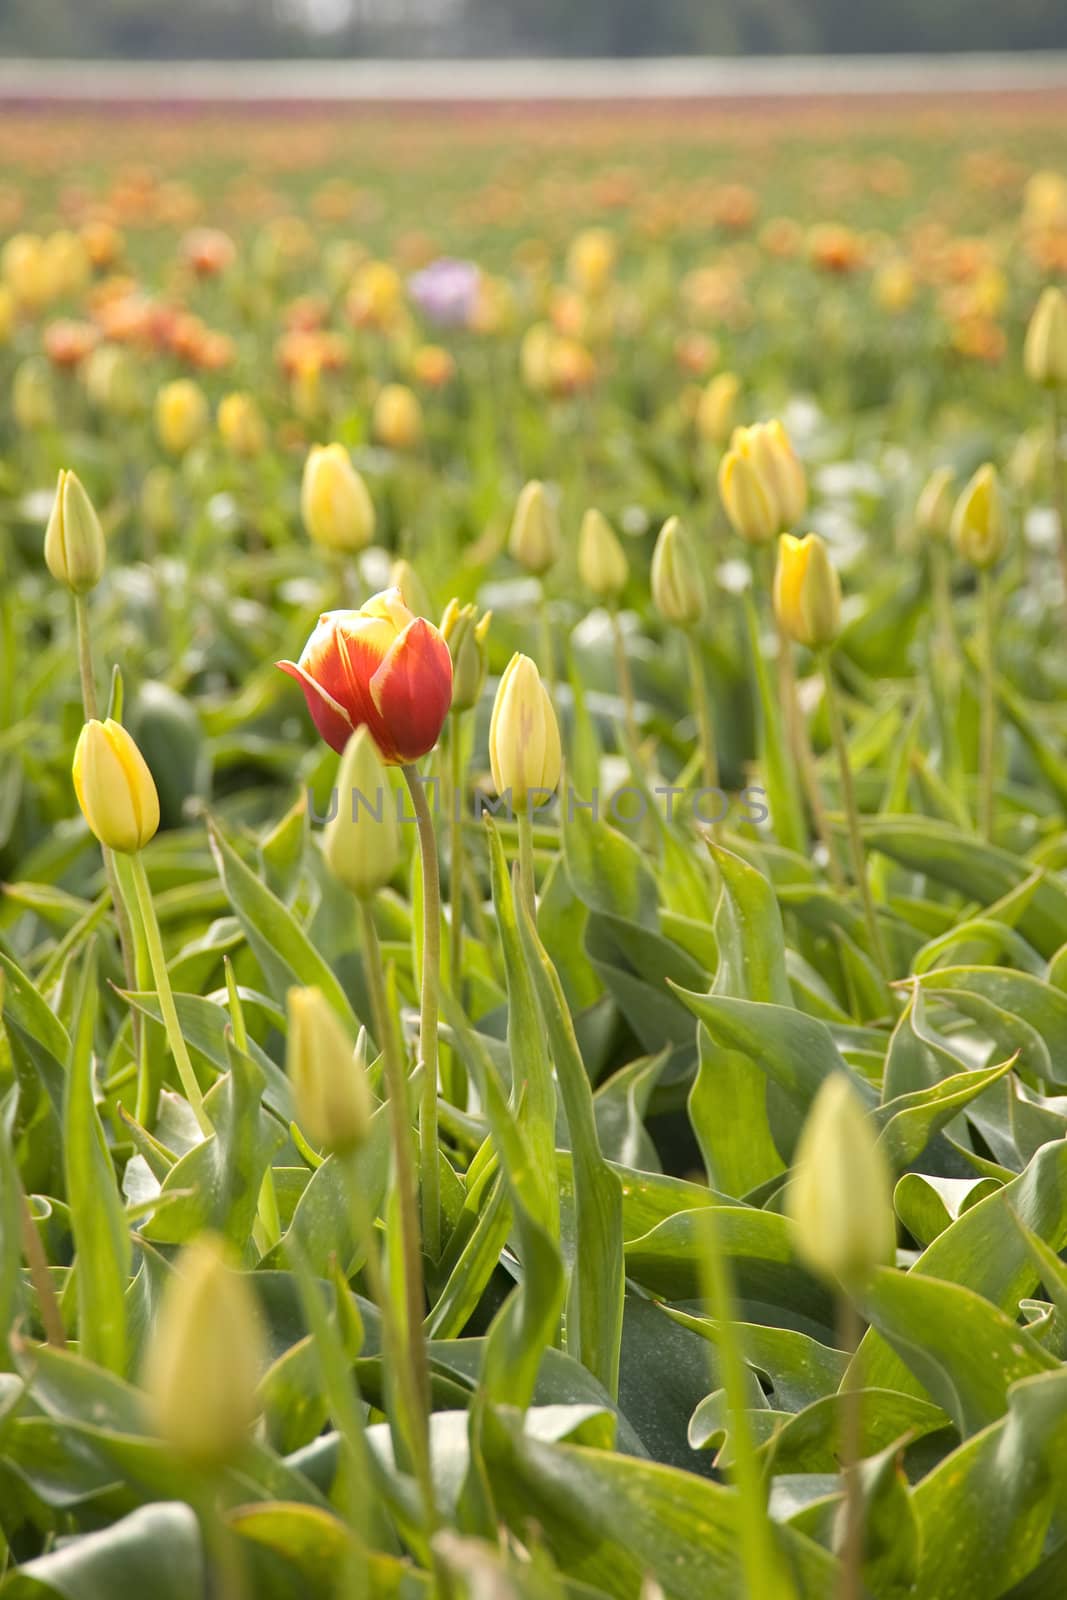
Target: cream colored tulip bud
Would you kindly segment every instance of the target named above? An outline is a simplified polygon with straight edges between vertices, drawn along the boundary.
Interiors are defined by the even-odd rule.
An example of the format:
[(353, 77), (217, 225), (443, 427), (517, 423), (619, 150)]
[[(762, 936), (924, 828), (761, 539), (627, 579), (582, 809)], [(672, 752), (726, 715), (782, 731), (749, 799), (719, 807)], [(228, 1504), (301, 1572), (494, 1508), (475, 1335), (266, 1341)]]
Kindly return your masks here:
[(398, 588), (408, 609), (413, 615), (432, 620), (434, 609), (428, 592), (418, 572), (408, 560), (400, 558), (393, 563), (390, 572), (389, 587)]
[(155, 420), (157, 435), (167, 452), (175, 456), (182, 456), (207, 432), (210, 416), (207, 400), (201, 388), (192, 379), (178, 379), (167, 384), (157, 393), (155, 407)]
[(34, 432), (55, 426), (56, 418), (55, 399), (48, 366), (41, 358), (31, 356), (20, 362), (13, 375), (11, 398), (12, 414), (18, 428), (25, 432)]
[(257, 1386), (266, 1358), (265, 1338), (257, 1303), (247, 1276), (230, 1266), (224, 1242), (203, 1234), (181, 1252), (167, 1286), (147, 1350), (144, 1384), (157, 1431), (182, 1459), (204, 1470), (222, 1466), (238, 1455), (248, 1438), (258, 1413)]
[(158, 795), (150, 770), (131, 734), (111, 718), (104, 722), (92, 718), (83, 727), (73, 758), (72, 776), (78, 803), (92, 832), (101, 843), (120, 853), (132, 854), (143, 848), (157, 833), (160, 817)]
[(395, 451), (413, 449), (421, 440), (423, 433), (423, 416), (420, 402), (412, 390), (404, 384), (386, 384), (376, 397), (372, 417), (372, 435), (378, 442)]
[(958, 554), (980, 570), (994, 565), (1003, 553), (1007, 542), (1007, 521), (998, 477), (994, 467), (987, 463), (978, 469), (964, 489), (955, 505), (951, 526), (952, 542)]
[(596, 508), (589, 508), (584, 515), (579, 533), (578, 568), (581, 581), (598, 598), (616, 601), (625, 587), (629, 573), (629, 564), (619, 539), (603, 514)]
[(706, 593), (703, 579), (688, 533), (676, 515), (670, 518), (662, 527), (654, 550), (651, 568), (651, 588), (653, 603), (664, 621), (686, 627), (699, 623), (706, 614)]
[(797, 1252), (819, 1276), (852, 1290), (860, 1288), (875, 1268), (894, 1263), (896, 1238), (890, 1169), (871, 1122), (854, 1088), (842, 1071), (833, 1073), (824, 1081), (816, 1097), (798, 1141), (792, 1179), (786, 1194), (786, 1209), (795, 1226)]
[(358, 552), (370, 543), (375, 529), (375, 510), (364, 480), (353, 466), (347, 450), (339, 442), (313, 447), (306, 460), (301, 486), (301, 509), (304, 526), (310, 538), (321, 547), (328, 550)]
[(782, 525), (780, 531), (787, 531), (797, 523), (803, 515), (807, 505), (807, 480), (805, 470), (781, 421), (774, 419), (753, 429), (753, 458), (759, 474), (770, 486), (778, 506)]
[(771, 483), (763, 477), (752, 459), (734, 448), (723, 457), (718, 474), (718, 483), (721, 501), (732, 526), (749, 544), (766, 545), (783, 527), (783, 518)]
[(532, 575), (541, 576), (553, 566), (560, 554), (561, 535), (557, 510), (541, 482), (534, 480), (524, 486), (518, 497), (509, 535), (508, 549), (514, 560)]
[(317, 987), (291, 988), (287, 995), (288, 1028), (286, 1063), (292, 1085), (298, 1124), (319, 1150), (346, 1155), (364, 1143), (369, 1134), (373, 1105), (366, 1069), (363, 1033), (355, 1046), (335, 1011)]
[(823, 541), (818, 535), (810, 533), (800, 540), (787, 533), (781, 536), (773, 587), (773, 602), (777, 621), (789, 639), (811, 650), (823, 649), (834, 642), (840, 630), (841, 587), (838, 575)]
[(254, 398), (245, 392), (234, 392), (225, 396), (219, 403), (217, 414), (217, 424), (222, 441), (233, 456), (248, 460), (254, 459), (264, 452), (267, 442), (267, 430), (263, 416)]
[(452, 709), (457, 712), (469, 711), (478, 704), (484, 687), (488, 665), (487, 639), (492, 613), (487, 610), (479, 620), (477, 608), (473, 603), (461, 607), (454, 597), (446, 607), (440, 630), (449, 648), (453, 664), (453, 684)]
[(337, 810), (323, 831), (323, 854), (334, 876), (360, 897), (370, 897), (389, 882), (399, 862), (400, 855), (395, 798), (386, 768), (368, 726), (357, 728), (345, 746), (337, 776)]
[(730, 435), (741, 385), (738, 376), (732, 372), (722, 372), (713, 377), (701, 394), (696, 413), (696, 426), (700, 437), (708, 443), (721, 445)]
[(1046, 387), (1055, 388), (1067, 385), (1067, 298), (1058, 286), (1048, 286), (1041, 294), (1027, 330), (1024, 346), (1024, 368), (1031, 381)]
[(106, 564), (106, 545), (99, 519), (86, 491), (73, 471), (60, 469), (56, 495), (45, 536), (44, 547), (45, 560), (52, 577), (77, 594), (87, 593), (101, 580)]
[(516, 652), (499, 682), (490, 723), (489, 750), (492, 775), (498, 794), (510, 794), (512, 807), (522, 811), (531, 799), (534, 805), (546, 802), (557, 787), (561, 771), (561, 746), (558, 724), (551, 699), (531, 658)]
[(934, 470), (921, 491), (916, 508), (916, 523), (920, 531), (938, 540), (946, 539), (949, 533), (955, 500), (954, 488), (955, 475), (951, 467), (943, 466)]

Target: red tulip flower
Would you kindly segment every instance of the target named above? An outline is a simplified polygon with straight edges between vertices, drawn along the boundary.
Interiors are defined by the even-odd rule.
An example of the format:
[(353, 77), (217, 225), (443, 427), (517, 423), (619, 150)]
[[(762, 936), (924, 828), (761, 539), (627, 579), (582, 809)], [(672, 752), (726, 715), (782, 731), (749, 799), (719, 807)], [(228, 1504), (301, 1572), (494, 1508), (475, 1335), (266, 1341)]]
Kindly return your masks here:
[(342, 752), (355, 729), (367, 725), (386, 764), (402, 765), (415, 761), (435, 745), (452, 700), (452, 663), (448, 646), (436, 626), (409, 611), (397, 587), (371, 597), (360, 609), (324, 612), (297, 662), (279, 661), (280, 668), (302, 684), (312, 720), (321, 736), (335, 751)]

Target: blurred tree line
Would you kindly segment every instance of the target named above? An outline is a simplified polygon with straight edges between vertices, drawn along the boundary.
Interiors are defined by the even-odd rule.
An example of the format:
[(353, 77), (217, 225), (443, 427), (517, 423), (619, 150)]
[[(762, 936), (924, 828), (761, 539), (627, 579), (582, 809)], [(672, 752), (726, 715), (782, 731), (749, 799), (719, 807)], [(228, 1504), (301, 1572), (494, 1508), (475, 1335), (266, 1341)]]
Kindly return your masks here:
[(608, 56), (949, 51), (1067, 48), (1067, 0), (1014, 0), (1010, 6), (992, 6), (988, 0), (891, 0), (875, 7), (852, 0), (178, 0), (0, 0), (0, 52), (9, 55), (127, 57), (163, 59), (401, 56)]

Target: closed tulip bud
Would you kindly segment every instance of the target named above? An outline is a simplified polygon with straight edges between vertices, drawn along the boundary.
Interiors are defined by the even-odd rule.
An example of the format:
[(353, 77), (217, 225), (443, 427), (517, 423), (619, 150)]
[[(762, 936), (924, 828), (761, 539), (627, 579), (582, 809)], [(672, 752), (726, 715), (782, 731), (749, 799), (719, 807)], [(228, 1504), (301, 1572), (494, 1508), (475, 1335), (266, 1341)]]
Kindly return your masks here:
[(311, 717), (320, 735), (335, 751), (342, 752), (355, 729), (366, 724), (384, 761), (390, 765), (411, 763), (434, 747), (452, 700), (452, 663), (448, 647), (433, 623), (414, 616), (395, 587), (372, 597), (358, 610), (325, 612), (304, 647), (299, 662), (283, 661), (277, 665), (302, 684)]
[(518, 497), (509, 535), (508, 548), (512, 558), (528, 572), (540, 577), (553, 566), (560, 554), (561, 538), (558, 514), (542, 483), (534, 480), (524, 486)]
[(44, 559), (53, 578), (77, 594), (89, 592), (99, 581), (106, 565), (106, 544), (97, 514), (81, 482), (72, 471), (60, 469), (57, 491), (44, 540)]
[(102, 344), (91, 352), (84, 366), (84, 379), (86, 391), (93, 406), (106, 414), (123, 419), (137, 415), (142, 408), (143, 398), (139, 369), (129, 351), (117, 344)]
[(147, 1351), (144, 1382), (156, 1428), (165, 1441), (186, 1461), (204, 1470), (223, 1466), (240, 1452), (257, 1418), (257, 1383), (266, 1358), (265, 1340), (257, 1303), (246, 1276), (230, 1266), (223, 1242), (204, 1234), (183, 1250), (167, 1286)]
[(140, 514), (147, 527), (156, 535), (170, 533), (177, 525), (176, 487), (174, 473), (169, 466), (157, 465), (149, 470), (143, 481), (140, 498)]
[(696, 412), (696, 427), (701, 438), (710, 444), (722, 444), (730, 434), (741, 384), (738, 376), (732, 372), (724, 372), (716, 375), (701, 393)]
[(77, 800), (91, 831), (101, 843), (118, 852), (131, 855), (144, 847), (155, 836), (160, 820), (158, 795), (153, 777), (131, 734), (111, 718), (104, 722), (92, 719), (84, 725), (75, 750), (72, 773)]
[(787, 531), (799, 521), (807, 507), (807, 482), (804, 468), (796, 454), (784, 425), (776, 418), (764, 424), (758, 424), (747, 430), (747, 439), (741, 442), (741, 454), (751, 451), (751, 458), (763, 482), (769, 487), (778, 507), (781, 524), (779, 531)]
[(225, 396), (218, 406), (217, 421), (220, 437), (231, 454), (241, 459), (254, 459), (263, 453), (267, 442), (267, 432), (262, 413), (252, 396), (243, 392), (234, 392)]
[(706, 595), (704, 583), (687, 531), (677, 517), (671, 517), (662, 527), (654, 550), (651, 568), (651, 588), (653, 603), (663, 620), (683, 627), (698, 624), (706, 614)]
[(552, 372), (552, 350), (557, 338), (554, 330), (548, 323), (540, 322), (532, 325), (525, 333), (520, 345), (519, 361), (522, 380), (526, 387), (536, 393), (547, 391), (551, 384)]
[(767, 544), (781, 528), (781, 515), (770, 485), (762, 479), (752, 460), (735, 450), (730, 450), (723, 458), (718, 471), (718, 483), (721, 500), (731, 525), (751, 545)]
[(578, 567), (581, 580), (591, 592), (602, 599), (617, 600), (625, 586), (629, 575), (629, 564), (619, 539), (603, 514), (597, 508), (589, 508), (584, 515), (579, 534)]
[(948, 537), (954, 505), (954, 490), (955, 474), (951, 468), (943, 466), (934, 470), (921, 491), (916, 507), (916, 523), (920, 531), (937, 540), (943, 540)]
[(510, 796), (511, 804), (521, 812), (531, 800), (534, 806), (546, 802), (558, 785), (561, 771), (561, 742), (554, 707), (534, 662), (527, 656), (515, 653), (499, 682), (490, 723), (489, 750), (492, 775), (498, 794)]
[(569, 249), (567, 263), (568, 276), (582, 292), (592, 297), (600, 296), (607, 287), (613, 274), (617, 255), (615, 239), (606, 228), (592, 227), (583, 230), (575, 237)]
[(317, 987), (290, 988), (287, 999), (288, 1029), (286, 1062), (300, 1127), (320, 1150), (348, 1154), (366, 1141), (374, 1108), (367, 1078), (362, 1034), (356, 1046), (334, 1010)]
[(36, 357), (28, 357), (15, 370), (12, 385), (12, 411), (17, 427), (24, 432), (34, 432), (54, 426), (56, 419), (55, 399), (47, 363)]
[(998, 477), (994, 467), (987, 463), (978, 469), (962, 492), (954, 508), (951, 525), (952, 542), (958, 554), (980, 570), (995, 564), (1003, 552), (1007, 541), (1006, 517)]
[(773, 586), (773, 602), (777, 620), (787, 637), (810, 650), (819, 650), (832, 644), (840, 631), (841, 588), (839, 578), (823, 541), (818, 535), (811, 533), (800, 539), (785, 533), (779, 540), (778, 557)]
[(184, 455), (206, 432), (210, 418), (208, 403), (202, 389), (192, 379), (178, 379), (167, 384), (157, 393), (155, 407), (155, 421), (157, 435), (167, 453), (176, 456)]
[(1042, 292), (1028, 326), (1024, 347), (1024, 368), (1028, 377), (1037, 384), (1052, 388), (1067, 386), (1067, 298), (1059, 287), (1049, 286)]
[(818, 1275), (849, 1289), (859, 1289), (875, 1268), (894, 1263), (896, 1240), (890, 1169), (868, 1116), (845, 1074), (835, 1071), (821, 1084), (797, 1145), (792, 1181), (787, 1191), (787, 1210), (795, 1226), (797, 1251)]
[(17, 316), (17, 305), (13, 291), (8, 285), (0, 283), (0, 346), (6, 345), (9, 341), (13, 332)]
[(334, 876), (359, 897), (367, 899), (388, 883), (399, 861), (398, 823), (387, 771), (370, 731), (364, 726), (354, 732), (344, 749), (337, 779), (338, 803), (336, 813), (328, 822), (323, 833), (323, 854)]
[(377, 441), (393, 450), (413, 449), (421, 440), (423, 432), (423, 417), (420, 402), (412, 390), (404, 384), (386, 384), (378, 394), (374, 405), (372, 419), (372, 434)]
[(452, 599), (446, 608), (441, 625), (441, 632), (449, 648), (453, 664), (453, 709), (458, 712), (468, 711), (478, 704), (484, 687), (488, 664), (487, 637), (492, 615), (488, 610), (479, 619), (476, 605), (470, 604), (461, 607), (456, 599)]
[(322, 548), (337, 551), (358, 552), (370, 544), (376, 523), (374, 507), (362, 476), (356, 471), (344, 446), (339, 443), (312, 447), (305, 464), (301, 492), (301, 511), (305, 528), (310, 538)]
[(20, 305), (35, 311), (51, 297), (52, 287), (43, 239), (34, 233), (22, 232), (11, 236), (6, 242), (0, 255), (0, 273)]
[(415, 615), (429, 619), (434, 608), (427, 590), (418, 572), (408, 560), (402, 558), (393, 562), (390, 572), (390, 587), (398, 588), (409, 610)]

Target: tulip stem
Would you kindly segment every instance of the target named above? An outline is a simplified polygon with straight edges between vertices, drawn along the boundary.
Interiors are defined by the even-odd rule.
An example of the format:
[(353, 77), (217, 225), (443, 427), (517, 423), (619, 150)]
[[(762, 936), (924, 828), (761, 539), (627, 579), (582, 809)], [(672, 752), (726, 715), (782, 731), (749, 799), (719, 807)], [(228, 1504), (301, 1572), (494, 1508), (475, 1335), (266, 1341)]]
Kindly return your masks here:
[(848, 832), (852, 874), (861, 895), (871, 951), (884, 979), (890, 976), (888, 959), (872, 895), (867, 869), (854, 783), (845, 730), (828, 651), (822, 650), (820, 656), (831, 735), (839, 770), (842, 799)]
[(23, 1253), (26, 1260), (32, 1284), (37, 1297), (38, 1309), (47, 1344), (63, 1349), (66, 1345), (65, 1330), (48, 1263), (28, 1198), (16, 1176)]
[(979, 574), (979, 594), (981, 622), (981, 698), (979, 819), (981, 831), (986, 840), (993, 841), (995, 811), (994, 784), (996, 717), (995, 688), (995, 593), (992, 574), (984, 567)]
[(422, 871), (423, 933), (419, 1044), (419, 1059), (423, 1072), (419, 1120), (423, 1242), (432, 1262), (439, 1260), (441, 1244), (440, 1186), (437, 1143), (438, 1047), (438, 1021), (440, 969), (440, 878), (435, 830), (418, 767), (409, 763), (401, 767), (414, 807), (418, 831)]
[(718, 768), (713, 726), (702, 653), (695, 628), (687, 628), (685, 634), (689, 669), (690, 687), (698, 724), (704, 783), (708, 790), (718, 789)]
[[(157, 917), (141, 853), (137, 851), (130, 859), (132, 877), (165, 1029), (184, 1093), (205, 1136), (212, 1134), (212, 1125), (203, 1105), (203, 1098), (181, 1029), (174, 1001)], [(143, 1098), (139, 1085), (138, 1103)]]
[(862, 1571), (864, 1547), (864, 1500), (860, 1469), (862, 1453), (862, 1384), (857, 1353), (861, 1335), (860, 1319), (850, 1298), (842, 1291), (838, 1296), (838, 1326), (840, 1347), (852, 1357), (839, 1392), (840, 1410), (840, 1440), (839, 1451), (844, 1493), (844, 1531), (839, 1547), (841, 1567), (838, 1592), (839, 1600), (860, 1600), (863, 1593)]
[(1051, 392), (1051, 412), (1050, 419), (1051, 441), (1051, 476), (1052, 500), (1058, 523), (1059, 540), (1058, 545), (1064, 591), (1064, 600), (1067, 605), (1067, 463), (1061, 451), (1060, 444), (1063, 420), (1059, 390), (1054, 387)]
[(449, 744), (450, 748), (450, 818), (449, 877), (450, 893), (449, 968), (451, 990), (462, 1006), (463, 999), (464, 886), (465, 856), (462, 824), (464, 795), (462, 722), (460, 714), (454, 708), (451, 720)]
[(623, 724), (627, 740), (636, 758), (638, 739), (632, 678), (626, 648), (625, 639), (617, 610), (612, 608), (610, 614), (616, 672), (619, 690), (623, 703)]
[(536, 927), (536, 885), (534, 863), (534, 850), (532, 810), (528, 796), (518, 813), (519, 873), (519, 885), (523, 901), (532, 921)]
[(548, 683), (550, 693), (554, 695), (557, 686), (554, 645), (549, 612), (548, 599), (543, 579), (540, 588), (539, 619), (540, 638), (539, 651), (542, 658), (541, 664)]

